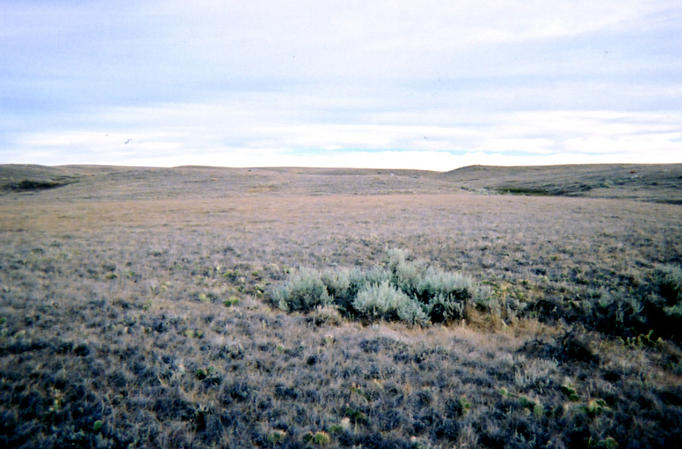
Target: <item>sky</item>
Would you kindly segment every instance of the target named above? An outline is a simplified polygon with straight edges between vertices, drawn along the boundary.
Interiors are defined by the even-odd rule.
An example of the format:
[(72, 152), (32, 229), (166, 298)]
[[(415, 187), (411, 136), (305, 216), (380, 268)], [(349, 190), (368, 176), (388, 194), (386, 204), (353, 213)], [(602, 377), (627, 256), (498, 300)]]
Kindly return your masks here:
[(444, 171), (471, 164), (532, 165), (571, 163), (682, 163), (682, 2), (672, 1), (613, 0), (435, 1), (379, 0), (347, 1), (177, 0), (0, 0), (0, 163), (137, 165), (284, 166), (413, 168)]

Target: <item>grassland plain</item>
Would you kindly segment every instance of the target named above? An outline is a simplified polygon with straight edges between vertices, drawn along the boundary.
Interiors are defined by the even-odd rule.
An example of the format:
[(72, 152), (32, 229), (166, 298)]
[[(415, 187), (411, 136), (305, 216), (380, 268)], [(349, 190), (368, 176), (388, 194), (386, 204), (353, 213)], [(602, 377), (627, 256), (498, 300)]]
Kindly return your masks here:
[[(645, 448), (682, 447), (682, 368), (678, 314), (682, 244), (681, 206), (659, 200), (680, 196), (680, 166), (659, 167), (666, 178), (635, 199), (501, 195), (443, 174), (413, 171), (362, 170), (73, 167), (4, 166), (0, 168), (0, 396), (0, 445), (4, 447), (272, 447)], [(272, 305), (270, 295), (295, 269), (334, 270), (344, 267), (366, 270), (383, 266), (388, 249), (398, 247), (444, 271), (460, 273), (487, 287), (500, 308), (495, 312), (471, 309), (464, 320), (421, 327), (396, 322), (351, 320), (328, 307), (305, 313), (285, 312)], [(525, 180), (548, 188), (548, 181)], [(496, 186), (492, 177), (480, 185)]]

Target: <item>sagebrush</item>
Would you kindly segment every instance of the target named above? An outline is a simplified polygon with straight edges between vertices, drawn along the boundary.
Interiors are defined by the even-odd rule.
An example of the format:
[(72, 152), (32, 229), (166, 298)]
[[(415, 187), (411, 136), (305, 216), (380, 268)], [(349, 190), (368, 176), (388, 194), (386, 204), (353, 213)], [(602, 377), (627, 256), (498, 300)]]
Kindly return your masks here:
[(409, 324), (426, 326), (431, 323), (448, 322), (465, 318), (468, 307), (483, 306), (489, 311), (497, 310), (487, 289), (480, 286), (470, 277), (461, 273), (444, 271), (417, 259), (410, 259), (408, 251), (400, 249), (389, 249), (382, 265), (366, 270), (342, 268), (321, 271), (308, 268), (293, 270), (285, 282), (271, 290), (270, 298), (281, 310), (309, 312), (317, 307), (332, 304), (348, 317), (369, 320), (403, 321)]

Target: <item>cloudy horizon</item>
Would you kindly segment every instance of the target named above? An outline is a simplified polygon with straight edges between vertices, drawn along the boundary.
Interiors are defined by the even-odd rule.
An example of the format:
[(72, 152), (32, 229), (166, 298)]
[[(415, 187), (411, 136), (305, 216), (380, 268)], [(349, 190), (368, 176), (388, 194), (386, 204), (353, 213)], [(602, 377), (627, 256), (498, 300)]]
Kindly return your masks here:
[(451, 169), (471, 164), (528, 165), (579, 163), (682, 163), (682, 6), (672, 1), (547, 2), (543, 1), (450, 2), (210, 1), (162, 1), (133, 2), (6, 0), (0, 4), (0, 118), (0, 163), (141, 165), (292, 166)]

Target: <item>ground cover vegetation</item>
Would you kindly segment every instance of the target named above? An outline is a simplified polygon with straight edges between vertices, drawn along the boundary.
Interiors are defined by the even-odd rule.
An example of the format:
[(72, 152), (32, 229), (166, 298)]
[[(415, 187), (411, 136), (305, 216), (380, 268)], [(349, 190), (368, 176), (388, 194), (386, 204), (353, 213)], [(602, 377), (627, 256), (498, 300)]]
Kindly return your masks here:
[(679, 329), (682, 306), (682, 215), (678, 206), (658, 199), (680, 193), (664, 181), (653, 201), (478, 193), (440, 173), (360, 170), (67, 167), (56, 168), (3, 166), (0, 181), (53, 180), (66, 175), (71, 182), (58, 188), (0, 192), (0, 447), (205, 447), (614, 448), (660, 448), (682, 446), (682, 358)]

